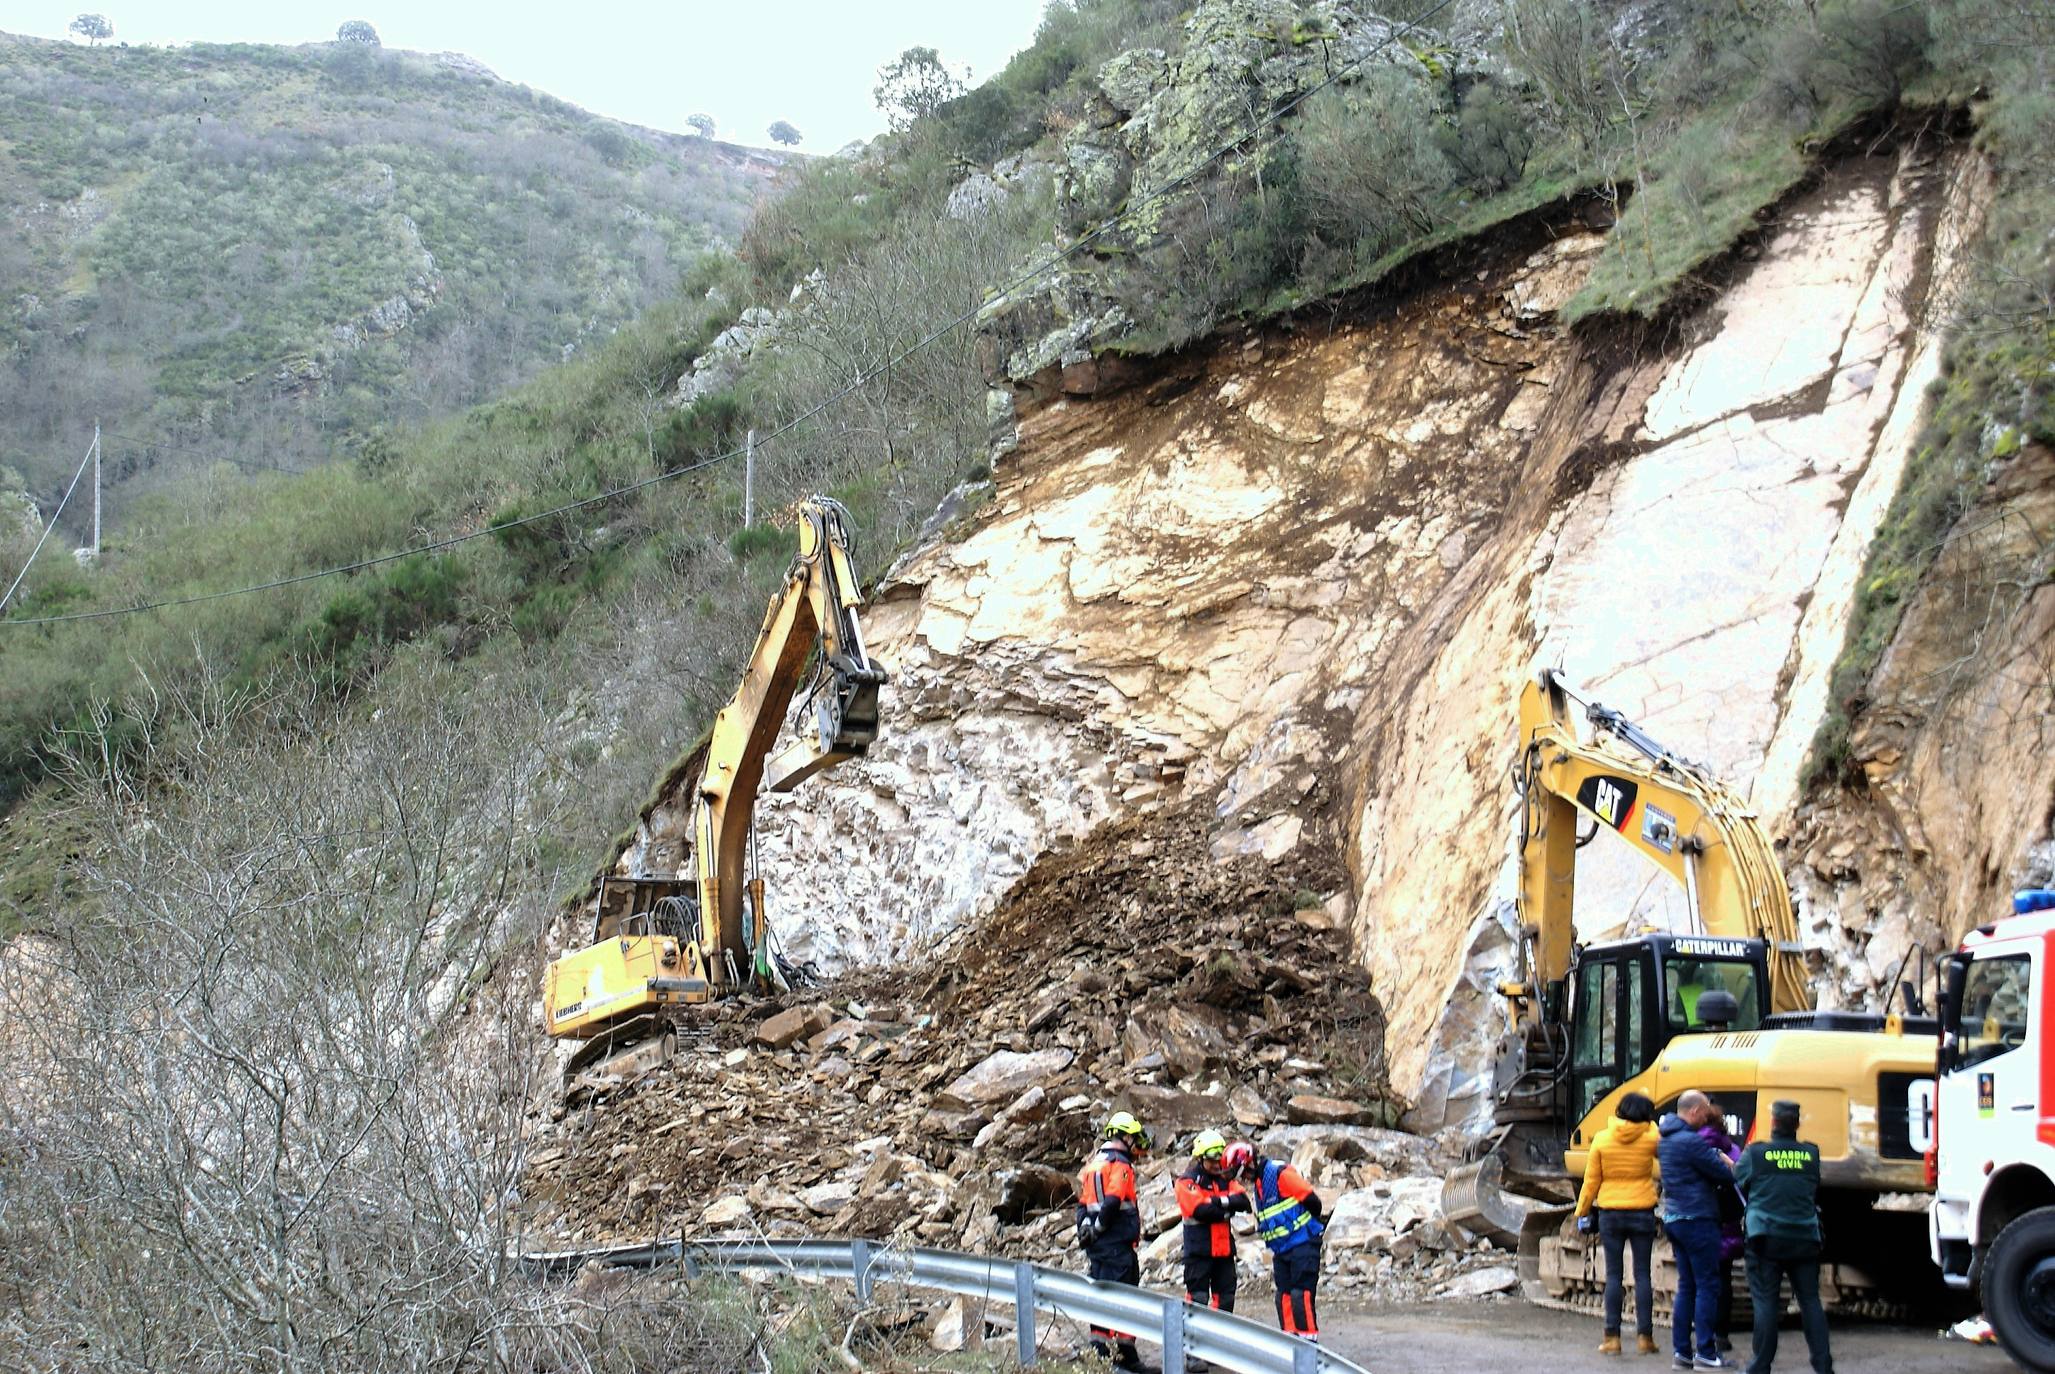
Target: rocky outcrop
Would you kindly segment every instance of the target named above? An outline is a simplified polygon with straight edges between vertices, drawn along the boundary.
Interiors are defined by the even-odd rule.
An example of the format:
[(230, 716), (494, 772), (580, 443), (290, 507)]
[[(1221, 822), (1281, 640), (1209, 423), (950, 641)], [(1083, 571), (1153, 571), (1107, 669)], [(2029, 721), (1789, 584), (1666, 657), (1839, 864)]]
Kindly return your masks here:
[[(1083, 118), (1063, 139), (1056, 162), (1057, 228), (1069, 240), (1089, 232), (1098, 246), (1092, 257), (1059, 260), (1053, 245), (1039, 247), (1027, 261), (1051, 265), (989, 301), (978, 319), (987, 372), (1019, 383), (1046, 376), (1052, 369), (1079, 366), (1127, 338), (1136, 325), (1121, 295), (1134, 284), (1126, 260), (1158, 243), (1164, 227), (1214, 194), (1220, 177), (1254, 169), (1271, 151), (1265, 140), (1223, 151), (1223, 131), (1247, 127), (1261, 112), (1278, 110), (1330, 79), (1351, 84), (1382, 68), (1427, 78), (1427, 67), (1415, 50), (1437, 47), (1437, 63), (1445, 76), (1477, 66), (1477, 52), (1447, 47), (1425, 29), (1406, 29), (1338, 0), (1202, 0), (1186, 19), (1183, 45), (1170, 55), (1159, 49), (1129, 49), (1103, 64)], [(1174, 276), (1190, 265), (1164, 263), (1143, 275)]]
[[(1748, 790), (1774, 835), (1788, 834), (1801, 766), (1825, 705), (1821, 679), (1840, 649), (1853, 580), (1904, 463), (1937, 342), (1922, 327), (1939, 223), (1973, 213), (1950, 199), (1962, 162), (1916, 154), (1846, 166), (1791, 209), (1723, 298), (1696, 320), (1685, 346), (1604, 374), (1566, 375), (1528, 471), (1576, 483), (1589, 456), (1612, 455), (1575, 494), (1551, 500), (1526, 530), (1509, 523), (1470, 581), (1422, 618), (1426, 651), (1386, 667), (1356, 736), (1355, 756), (1365, 760), (1350, 853), (1358, 884), (1357, 931), (1394, 1025), (1440, 1026), (1432, 1038), (1393, 1046), (1394, 1078), (1424, 1124), (1473, 1116), (1485, 1103), (1483, 1042), (1499, 1015), (1492, 987), (1509, 969), (1511, 719), (1520, 681), (1538, 665), (1559, 666), (1671, 747)], [(1578, 884), (1584, 937), (1687, 927), (1683, 903), (1610, 839), (1580, 854)]]

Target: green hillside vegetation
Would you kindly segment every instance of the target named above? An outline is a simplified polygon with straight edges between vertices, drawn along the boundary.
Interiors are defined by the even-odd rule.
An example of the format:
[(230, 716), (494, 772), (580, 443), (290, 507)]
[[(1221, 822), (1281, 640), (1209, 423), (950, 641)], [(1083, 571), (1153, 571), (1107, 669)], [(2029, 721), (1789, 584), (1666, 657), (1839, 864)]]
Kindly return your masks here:
[[(1053, 192), (1044, 176), (988, 214), (953, 219), (943, 208), (969, 157), (1043, 151), (1089, 102), (1099, 65), (1136, 39), (1175, 48), (1182, 22), (1162, 0), (1087, 0), (1052, 8), (1034, 45), (984, 88), (943, 98), (867, 157), (796, 166), (739, 237), (739, 253), (706, 256), (661, 304), (578, 360), (457, 419), (372, 433), (343, 465), (297, 479), (216, 471), (135, 505), (96, 569), (46, 559), (14, 615), (49, 614), (183, 597), (345, 564), (519, 519), (697, 464), (737, 446), (748, 427), (771, 434), (861, 373), (871, 384), (764, 445), (758, 510), (826, 489), (855, 507), (875, 566), (916, 532), (949, 486), (982, 472), (986, 390), (966, 329), (947, 330), (913, 365), (884, 364), (946, 326), (1049, 244)], [(1233, 315), (1255, 316), (1369, 282), (1416, 253), (1581, 186), (1635, 188), (1592, 283), (1573, 311), (1649, 313), (1680, 293), (1807, 169), (1807, 148), (1834, 128), (1891, 118), (1908, 89), (1936, 90), (1977, 70), (1959, 47), (1934, 48), (1925, 11), (1861, 0), (1761, 15), (1687, 4), (1666, 11), (1670, 30), (1631, 67), (1594, 72), (1589, 63), (1629, 60), (1560, 0), (1522, 0), (1510, 8), (1503, 60), (1575, 73), (1633, 95), (1617, 116), (1595, 88), (1506, 78), (1453, 80), (1425, 37), (1417, 73), (1387, 67), (1320, 93), (1219, 176), (1202, 223), (1169, 215), (1162, 243), (1114, 256), (1141, 346), (1169, 346)], [(14, 632), (0, 647), (0, 790), (17, 795), (45, 772), (45, 741), (148, 673), (222, 672), (238, 683), (305, 682), (341, 697), (364, 691), (400, 644), (419, 644), (459, 663), (501, 641), (547, 646), (624, 605), (667, 596), (691, 627), (699, 707), (717, 704), (783, 553), (779, 537), (740, 532), (740, 464), (730, 463), (432, 553), (275, 591), (84, 626)], [(677, 380), (747, 306), (784, 307), (796, 281), (819, 268), (828, 282), (735, 384), (680, 411), (665, 402)], [(333, 56), (258, 50), (282, 72), (327, 90)], [(1169, 272), (1173, 254), (1214, 264), (1215, 272)], [(416, 63), (405, 81), (453, 81)], [(0, 573), (20, 564), (0, 534)], [(654, 166), (640, 145), (616, 157)]]
[(353, 449), (381, 426), (423, 420), (475, 403), (595, 342), (676, 290), (681, 273), (714, 236), (739, 233), (773, 157), (616, 124), (458, 62), (348, 42), (307, 46), (91, 47), (0, 36), (0, 210), (11, 230), (0, 246), (0, 415), (0, 458), (46, 494), (75, 460), (96, 417), (123, 439), (109, 442), (113, 482), (186, 471), (218, 453), (270, 466), (301, 467)]

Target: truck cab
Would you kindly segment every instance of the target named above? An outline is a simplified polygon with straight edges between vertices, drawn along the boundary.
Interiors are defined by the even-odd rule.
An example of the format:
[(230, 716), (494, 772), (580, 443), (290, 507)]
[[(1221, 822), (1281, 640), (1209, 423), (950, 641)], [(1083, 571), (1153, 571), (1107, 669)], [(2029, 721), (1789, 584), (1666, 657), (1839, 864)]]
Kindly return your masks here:
[(1979, 1289), (1988, 1318), (2009, 1355), (2028, 1369), (2055, 1372), (2055, 1082), (2048, 1077), (2055, 1064), (2047, 1045), (2055, 1009), (2055, 891), (2036, 890), (2016, 896), (2014, 918), (1977, 928), (1943, 964), (1941, 1011), (1943, 1033), (1937, 1067), (1937, 1134), (1928, 1157), (1936, 1194), (1928, 1217), (1932, 1255), (1950, 1287)]

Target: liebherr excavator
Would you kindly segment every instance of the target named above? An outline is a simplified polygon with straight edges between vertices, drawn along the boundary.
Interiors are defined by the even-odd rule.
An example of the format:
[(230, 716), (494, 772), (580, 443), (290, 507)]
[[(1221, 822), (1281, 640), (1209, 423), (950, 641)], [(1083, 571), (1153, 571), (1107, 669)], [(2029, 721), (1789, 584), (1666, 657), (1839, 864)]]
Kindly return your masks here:
[[(1515, 1021), (1495, 1063), (1495, 1127), (1482, 1158), (1449, 1176), (1443, 1198), (1449, 1217), (1470, 1229), (1520, 1237), (1523, 1288), (1533, 1301), (1585, 1306), (1603, 1292), (1603, 1262), (1595, 1238), (1574, 1233), (1563, 1205), (1524, 1207), (1503, 1186), (1559, 1204), (1573, 1200), (1591, 1142), (1625, 1094), (1639, 1091), (1667, 1112), (1685, 1090), (1700, 1089), (1716, 1099), (1736, 1140), (1747, 1139), (1777, 1098), (1801, 1103), (1805, 1137), (1821, 1147), (1826, 1246), (1822, 1294), (1842, 1311), (1891, 1310), (1933, 1289), (1915, 1240), (1922, 1212), (1874, 1209), (1880, 1195), (1926, 1191), (1922, 1158), (1931, 1132), (1937, 1025), (1929, 1018), (1815, 1011), (1787, 887), (1767, 836), (1748, 805), (1699, 766), (1679, 758), (1618, 713), (1590, 702), (1587, 739), (1572, 718), (1572, 694), (1551, 669), (1526, 685), (1520, 707), (1518, 894), (1524, 976), (1501, 985)], [(1573, 924), (1577, 851), (1601, 830), (1611, 830), (1682, 889), (1692, 929), (1592, 945), (1577, 944)], [(1740, 1010), (1729, 1031), (1709, 1034), (1696, 1012), (1701, 993), (1729, 992)]]
[[(856, 613), (862, 598), (850, 557), (850, 518), (841, 504), (817, 495), (798, 506), (799, 549), (779, 592), (773, 596), (738, 689), (717, 716), (706, 744), (693, 802), (690, 873), (667, 877), (603, 878), (595, 904), (594, 943), (556, 959), (545, 972), (543, 994), (547, 1030), (554, 1038), (587, 1040), (566, 1068), (566, 1080), (587, 1069), (622, 1072), (668, 1057), (676, 1041), (675, 1011), (754, 987), (774, 987), (781, 977), (771, 950), (762, 879), (746, 873), (756, 800), (762, 786), (785, 793), (822, 771), (864, 754), (877, 735), (880, 690), (887, 678), (865, 650)], [(793, 698), (811, 668), (805, 720), (795, 741), (774, 757), (770, 754)]]

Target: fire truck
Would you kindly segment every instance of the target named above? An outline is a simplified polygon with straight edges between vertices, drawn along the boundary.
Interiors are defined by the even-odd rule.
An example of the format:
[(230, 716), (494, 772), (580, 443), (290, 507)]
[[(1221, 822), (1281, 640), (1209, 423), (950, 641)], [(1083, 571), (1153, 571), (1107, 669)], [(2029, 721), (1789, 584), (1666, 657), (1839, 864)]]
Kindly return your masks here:
[(1987, 1318), (2005, 1351), (2026, 1370), (2055, 1374), (2055, 1038), (2055, 889), (2016, 893), (2013, 917), (1974, 929), (1942, 966), (1942, 1028), (1928, 1169), (1936, 1190), (1928, 1219), (1932, 1256), (1950, 1287), (1978, 1290)]

